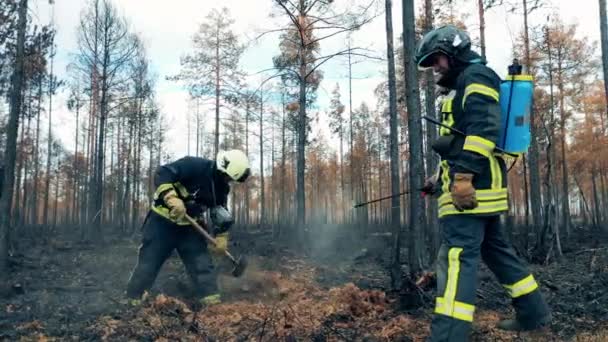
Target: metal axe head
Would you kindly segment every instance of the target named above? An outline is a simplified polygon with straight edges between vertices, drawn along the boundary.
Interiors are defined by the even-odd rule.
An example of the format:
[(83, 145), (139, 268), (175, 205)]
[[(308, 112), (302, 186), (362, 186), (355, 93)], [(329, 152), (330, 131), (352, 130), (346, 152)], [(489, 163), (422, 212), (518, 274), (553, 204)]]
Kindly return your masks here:
[(247, 267), (247, 260), (245, 257), (241, 256), (234, 261), (233, 260), (233, 265), (234, 267), (231, 273), (234, 277), (238, 277), (242, 276), (245, 271)]

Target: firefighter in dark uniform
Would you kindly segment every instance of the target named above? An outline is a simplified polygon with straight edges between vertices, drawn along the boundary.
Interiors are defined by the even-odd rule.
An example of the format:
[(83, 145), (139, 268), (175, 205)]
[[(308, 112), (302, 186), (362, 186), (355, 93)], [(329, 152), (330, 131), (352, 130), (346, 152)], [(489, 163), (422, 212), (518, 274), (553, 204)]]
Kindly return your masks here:
[[(222, 256), (227, 247), (229, 235), (228, 230), (233, 222), (232, 218), (226, 207), (231, 181), (244, 182), (251, 173), (247, 156), (240, 150), (219, 151), (216, 161), (197, 157), (185, 157), (157, 168), (154, 180), (156, 188), (153, 204), (143, 227), (143, 236), (137, 263), (128, 282), (127, 297), (132, 298), (131, 304), (137, 304), (143, 292), (151, 287), (163, 263), (170, 255), (176, 249), (185, 266), (187, 272), (204, 304), (215, 304), (221, 302), (217, 286), (217, 275), (211, 256)], [(208, 243), (201, 235), (193, 229), (185, 218), (185, 213), (194, 218), (200, 218), (208, 207), (214, 228), (212, 232), (217, 242), (217, 247)]]
[(516, 312), (516, 318), (499, 322), (498, 328), (517, 331), (537, 329), (548, 324), (550, 320), (549, 308), (541, 295), (537, 282), (507, 243), (500, 220), (500, 214), (508, 210), (506, 165), (502, 155), (495, 150), (501, 127), (501, 113), (499, 103), (500, 78), (486, 63), (482, 57), (470, 49), (471, 42), (467, 33), (449, 24), (425, 34), (418, 46), (415, 61), (420, 68), (432, 68), (439, 76), (438, 85), (451, 91), (442, 103), (442, 123), (464, 132), (465, 136), (453, 134), (449, 128), (440, 127), (440, 136), (432, 147), (442, 158), (437, 174), (426, 180), (425, 191), (439, 193), (439, 216), (442, 244), (438, 254), (437, 267), (438, 290), (431, 330), (430, 341), (468, 341), (475, 308), (478, 262), (482, 259), (509, 293)]

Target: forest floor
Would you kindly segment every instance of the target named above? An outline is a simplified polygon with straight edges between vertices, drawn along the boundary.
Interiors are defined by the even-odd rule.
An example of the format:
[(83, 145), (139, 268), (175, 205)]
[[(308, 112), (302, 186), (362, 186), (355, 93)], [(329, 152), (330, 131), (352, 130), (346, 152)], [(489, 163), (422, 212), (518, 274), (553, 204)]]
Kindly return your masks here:
[[(4, 295), (0, 300), (0, 341), (51, 341), (58, 340), (231, 341), (423, 341), (428, 334), (434, 295), (433, 283), (416, 285), (406, 281), (406, 290), (396, 293), (388, 291), (389, 278), (387, 272), (389, 237), (384, 234), (372, 234), (357, 240), (354, 235), (328, 226), (329, 233), (315, 243), (317, 233), (298, 237), (297, 244), (276, 244), (268, 233), (234, 233), (235, 250), (249, 255), (250, 265), (243, 278), (220, 277), (220, 282), (226, 301), (221, 304), (203, 309), (189, 293), (189, 282), (176, 254), (165, 264), (150, 294), (139, 307), (126, 305), (124, 289), (137, 255), (138, 242), (132, 239), (107, 239), (102, 246), (72, 242), (58, 237), (44, 243), (22, 242), (11, 259), (12, 281), (1, 289)], [(550, 328), (539, 333), (515, 334), (498, 331), (494, 327), (497, 321), (513, 314), (506, 294), (485, 267), (481, 269), (473, 336), (473, 341), (608, 341), (608, 245), (589, 239), (593, 244), (574, 243), (565, 252), (564, 259), (558, 263), (531, 266), (553, 311), (553, 322)]]

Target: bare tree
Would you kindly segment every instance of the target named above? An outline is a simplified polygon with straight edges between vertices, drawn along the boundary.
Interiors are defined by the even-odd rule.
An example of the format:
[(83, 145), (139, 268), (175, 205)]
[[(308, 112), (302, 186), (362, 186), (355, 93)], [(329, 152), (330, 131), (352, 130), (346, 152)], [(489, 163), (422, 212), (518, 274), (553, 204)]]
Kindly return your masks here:
[(4, 155), (5, 164), (4, 179), (0, 193), (4, 194), (0, 199), (0, 281), (5, 281), (9, 279), (8, 265), (9, 251), (9, 234), (11, 218), (11, 210), (14, 186), (17, 135), (18, 129), (18, 118), (21, 108), (22, 100), (21, 95), (24, 84), (24, 55), (25, 35), (27, 27), (27, 0), (21, 0), (19, 4), (19, 13), (16, 52), (14, 61), (13, 74), (11, 78), (10, 108), (6, 147)]
[(290, 79), (297, 87), (297, 103), (298, 115), (296, 127), (297, 135), (297, 162), (296, 189), (297, 222), (302, 225), (305, 221), (305, 150), (307, 139), (308, 122), (306, 110), (314, 101), (314, 93), (322, 75), (317, 69), (336, 56), (352, 54), (354, 49), (350, 48), (326, 55), (320, 55), (319, 48), (320, 41), (358, 29), (373, 18), (369, 14), (373, 2), (359, 9), (353, 8), (341, 13), (336, 13), (331, 0), (298, 0), (294, 2), (289, 1), (275, 0), (276, 4), (289, 19), (290, 24), (283, 31), (281, 47), (282, 53), (274, 59), (275, 67), (286, 73), (284, 79)]
[[(106, 126), (110, 110), (110, 104), (113, 100), (113, 92), (124, 83), (124, 72), (136, 52), (138, 43), (129, 32), (126, 20), (119, 16), (114, 6), (107, 0), (103, 0), (100, 7), (99, 0), (94, 0), (81, 17), (78, 38), (79, 52), (77, 59), (80, 70), (90, 78), (92, 87), (92, 97), (94, 106), (92, 110), (92, 115), (98, 115), (98, 121), (90, 141), (95, 141), (94, 172), (90, 182), (89, 219), (95, 234), (101, 234), (100, 228), (102, 215), (103, 201), (104, 161), (106, 130)], [(97, 97), (99, 97), (99, 108), (95, 105)]]
[(393, 197), (391, 200), (391, 223), (393, 235), (393, 257), (391, 263), (391, 274), (392, 288), (400, 289), (401, 272), (400, 255), (401, 226), (400, 203), (400, 197), (397, 196), (400, 190), (399, 159), (399, 145), (398, 138), (399, 119), (397, 111), (397, 99), (394, 50), (392, 15), (392, 0), (385, 0), (385, 16), (387, 47), (388, 75), (389, 105), (389, 127), (390, 125), (389, 143), (391, 187), (391, 193)]
[(239, 60), (244, 48), (239, 42), (231, 27), (235, 23), (226, 7), (220, 10), (214, 9), (208, 14), (205, 21), (200, 26), (198, 32), (193, 36), (194, 52), (181, 60), (182, 70), (179, 74), (171, 79), (186, 81), (191, 93), (197, 96), (205, 96), (213, 94), (215, 101), (215, 131), (214, 154), (217, 154), (220, 140), (220, 99), (237, 90), (240, 78), (238, 67)]
[[(605, 94), (608, 104), (608, 26), (606, 0), (599, 0), (599, 12), (600, 22), (601, 42), (602, 56), (603, 68), (604, 84)], [(608, 117), (608, 106), (607, 104), (606, 114)]]
[(418, 85), (418, 77), (416, 68), (413, 58), (415, 51), (415, 44), (416, 40), (415, 29), (415, 16), (413, 1), (404, 0), (402, 3), (403, 7), (403, 25), (404, 63), (406, 90), (406, 98), (408, 118), (409, 148), (410, 155), (409, 162), (409, 189), (410, 217), (409, 252), (410, 274), (413, 276), (419, 273), (422, 268), (421, 241), (420, 235), (425, 226), (424, 204), (416, 189), (421, 189), (424, 175), (422, 144), (422, 133), (420, 109), (420, 101)]

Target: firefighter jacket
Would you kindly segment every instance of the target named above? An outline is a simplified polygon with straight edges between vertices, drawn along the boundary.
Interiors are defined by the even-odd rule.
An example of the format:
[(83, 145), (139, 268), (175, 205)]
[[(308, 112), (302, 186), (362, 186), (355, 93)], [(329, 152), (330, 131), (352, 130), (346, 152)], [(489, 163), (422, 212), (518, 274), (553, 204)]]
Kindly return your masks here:
[[(503, 155), (494, 150), (500, 135), (501, 121), (501, 113), (499, 103), (500, 78), (493, 70), (481, 63), (474, 63), (461, 66), (449, 75), (450, 79), (441, 81), (451, 90), (441, 104), (441, 119), (443, 124), (463, 132), (464, 136), (440, 126), (439, 137), (434, 143), (432, 148), (441, 155), (440, 171), (438, 186), (442, 192), (439, 198), (439, 217), (459, 214), (494, 215), (508, 210), (506, 166)], [(476, 208), (460, 212), (453, 206), (450, 192), (454, 173), (472, 173), (478, 204)]]
[(179, 225), (189, 225), (190, 223), (184, 219), (177, 221), (172, 220), (169, 215), (169, 210), (163, 201), (163, 197), (166, 192), (174, 189), (178, 195), (184, 202), (189, 217), (199, 218), (205, 207), (210, 208), (220, 205), (225, 207), (227, 203), (228, 194), (230, 190), (230, 186), (217, 171), (215, 161), (197, 157), (190, 157), (188, 156), (171, 163), (162, 166), (158, 168), (155, 174), (154, 181), (157, 188), (154, 194), (153, 204), (151, 209), (158, 214), (174, 222)]

